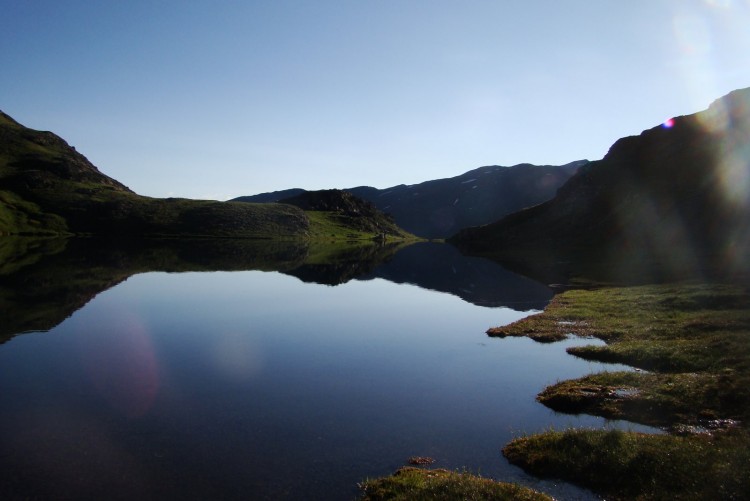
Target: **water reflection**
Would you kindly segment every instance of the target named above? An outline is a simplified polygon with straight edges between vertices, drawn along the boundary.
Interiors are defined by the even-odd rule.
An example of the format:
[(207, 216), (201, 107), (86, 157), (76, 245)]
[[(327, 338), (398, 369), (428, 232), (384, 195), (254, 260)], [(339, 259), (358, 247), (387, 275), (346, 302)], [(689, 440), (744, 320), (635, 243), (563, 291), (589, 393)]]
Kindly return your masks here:
[(179, 240), (111, 241), (91, 239), (43, 240), (5, 237), (0, 240), (0, 310), (14, 313), (0, 318), (0, 342), (22, 332), (51, 329), (97, 295), (136, 274), (154, 271), (180, 272), (197, 271), (235, 271), (248, 270), (279, 271), (307, 282), (338, 286), (353, 279), (367, 280), (382, 278), (397, 283), (409, 283), (424, 288), (450, 293), (474, 304), (494, 307), (505, 306), (521, 311), (543, 308), (551, 296), (549, 288), (507, 270), (485, 259), (463, 257), (450, 246), (434, 243), (380, 245), (368, 242), (343, 245), (312, 245), (296, 242), (239, 240)]
[(399, 252), (391, 259), (361, 279), (381, 278), (397, 283), (408, 283), (427, 289), (453, 294), (472, 304), (491, 307), (508, 307), (518, 311), (539, 310), (543, 309), (552, 297), (552, 292), (547, 286), (521, 275), (511, 272), (494, 262), (483, 258), (463, 256), (454, 246), (426, 242), (410, 246)]
[[(0, 299), (4, 311), (2, 331), (6, 338), (23, 331), (50, 329), (20, 336), (0, 347), (0, 495), (32, 498), (217, 499), (353, 499), (357, 494), (356, 483), (366, 477), (390, 474), (414, 454), (435, 457), (437, 467), (477, 471), (486, 476), (532, 484), (567, 499), (586, 494), (569, 486), (553, 486), (530, 478), (501, 458), (500, 447), (519, 434), (569, 426), (632, 426), (589, 416), (556, 415), (533, 398), (546, 385), (611, 366), (580, 360), (565, 354), (565, 344), (541, 345), (528, 339), (487, 339), (485, 328), (523, 318), (529, 305), (544, 303), (546, 288), (475, 260), (464, 261), (449, 248), (433, 244), (401, 248), (394, 246), (307, 247), (276, 242), (159, 242), (93, 245), (92, 241), (72, 241), (16, 244), (0, 273)], [(508, 303), (512, 308), (478, 306)]]

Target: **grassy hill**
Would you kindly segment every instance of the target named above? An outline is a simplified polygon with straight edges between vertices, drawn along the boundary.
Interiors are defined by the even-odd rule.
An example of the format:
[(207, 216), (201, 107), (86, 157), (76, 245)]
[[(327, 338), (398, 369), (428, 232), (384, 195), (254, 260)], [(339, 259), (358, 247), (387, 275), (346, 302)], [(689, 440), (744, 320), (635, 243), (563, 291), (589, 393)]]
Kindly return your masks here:
[(286, 199), (280, 200), (280, 203), (298, 207), (306, 212), (311, 222), (310, 232), (311, 236), (322, 239), (335, 238), (353, 239), (368, 238), (384, 239), (389, 238), (413, 238), (413, 236), (399, 227), (394, 221), (392, 217), (383, 213), (372, 204), (345, 191), (337, 190), (322, 190), (313, 192), (305, 192)]
[(42, 235), (91, 234), (97, 235), (126, 236), (281, 238), (310, 238), (323, 232), (330, 234), (330, 226), (338, 228), (335, 234), (347, 239), (372, 237), (358, 226), (342, 232), (351, 221), (334, 215), (330, 219), (322, 212), (310, 217), (301, 208), (288, 204), (253, 204), (192, 200), (176, 198), (160, 199), (138, 195), (119, 182), (103, 174), (82, 155), (55, 134), (28, 129), (0, 111), (0, 234)]

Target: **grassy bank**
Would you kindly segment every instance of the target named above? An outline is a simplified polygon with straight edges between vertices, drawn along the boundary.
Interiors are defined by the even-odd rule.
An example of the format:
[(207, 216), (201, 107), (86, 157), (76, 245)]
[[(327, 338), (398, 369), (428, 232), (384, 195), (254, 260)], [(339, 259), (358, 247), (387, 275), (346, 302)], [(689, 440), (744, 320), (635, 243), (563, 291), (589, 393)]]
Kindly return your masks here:
[[(694, 283), (574, 290), (558, 294), (544, 312), (487, 332), (492, 336), (526, 336), (541, 342), (554, 342), (573, 335), (602, 339), (607, 345), (568, 348), (569, 353), (586, 359), (627, 364), (640, 370), (601, 373), (558, 383), (543, 390), (536, 399), (556, 411), (575, 414), (585, 413), (662, 427), (667, 433), (658, 435), (619, 431), (595, 430), (549, 431), (515, 439), (502, 450), (509, 461), (534, 475), (573, 482), (610, 499), (745, 499), (750, 491), (750, 372), (750, 293), (743, 285)], [(365, 483), (366, 499), (486, 499), (472, 495), (484, 479), (451, 473), (434, 480), (429, 470), (421, 473), (409, 471)], [(438, 489), (427, 482), (446, 484)]]
[(363, 482), (360, 487), (365, 492), (362, 501), (379, 501), (383, 500), (400, 501), (424, 501), (437, 499), (492, 500), (546, 501), (553, 499), (548, 496), (515, 484), (498, 482), (468, 474), (439, 469), (432, 470), (413, 467), (404, 467), (391, 476)]
[(668, 435), (650, 435), (630, 432), (594, 430), (569, 430), (548, 432), (514, 440), (502, 450), (509, 461), (538, 476), (561, 478), (587, 487), (608, 499), (745, 499), (750, 489), (748, 434), (739, 430), (711, 435), (680, 436)]
[[(358, 219), (339, 213), (327, 211), (304, 211), (309, 221), (308, 237), (315, 242), (338, 241), (369, 241), (381, 239), (383, 234), (368, 227), (360, 225)], [(390, 234), (384, 237), (388, 240), (405, 240), (416, 241), (418, 238), (400, 229), (400, 234)]]
[(607, 345), (570, 348), (567, 352), (585, 359), (624, 363), (643, 370), (636, 372), (608, 372), (559, 383), (543, 390), (537, 400), (559, 412), (591, 414), (660, 426), (671, 432), (662, 436), (613, 431), (587, 430), (553, 431), (514, 440), (502, 451), (511, 462), (536, 475), (566, 479), (613, 498), (675, 499), (742, 499), (750, 489), (750, 437), (745, 426), (750, 413), (750, 294), (745, 286), (690, 283), (684, 284), (568, 291), (557, 296), (544, 312), (501, 328), (492, 329), (487, 333), (494, 336), (527, 336), (546, 343), (573, 334), (603, 339)]

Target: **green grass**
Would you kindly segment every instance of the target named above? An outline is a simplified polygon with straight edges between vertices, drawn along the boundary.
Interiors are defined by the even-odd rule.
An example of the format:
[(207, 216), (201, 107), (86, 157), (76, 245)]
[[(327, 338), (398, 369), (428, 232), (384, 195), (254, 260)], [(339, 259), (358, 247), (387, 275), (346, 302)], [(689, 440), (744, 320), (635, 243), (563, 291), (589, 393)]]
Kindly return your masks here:
[[(744, 286), (717, 284), (666, 285), (569, 291), (556, 296), (544, 312), (507, 326), (490, 330), (490, 335), (525, 335), (541, 341), (559, 340), (569, 334), (596, 337), (607, 342), (606, 346), (569, 347), (568, 353), (590, 360), (622, 363), (654, 372), (653, 374), (599, 375), (557, 385), (543, 392), (542, 400), (559, 410), (595, 412), (606, 417), (635, 419), (641, 422), (665, 424), (664, 412), (670, 413), (675, 424), (682, 420), (691, 425), (702, 414), (741, 420), (750, 418), (750, 296)], [(611, 381), (614, 377), (631, 380), (626, 386), (639, 389), (638, 398), (606, 400), (601, 392), (595, 399), (591, 385), (611, 389), (625, 384)], [(646, 404), (660, 410), (658, 415), (649, 416), (641, 406)], [(592, 407), (595, 400), (601, 400), (600, 405)]]
[(451, 500), (496, 500), (545, 501), (553, 499), (548, 496), (519, 485), (499, 482), (466, 473), (462, 473), (439, 469), (433, 470), (410, 467), (403, 467), (392, 476), (364, 481), (360, 486), (364, 493), (361, 501), (424, 501), (440, 499)]
[(562, 478), (590, 488), (609, 499), (745, 499), (750, 487), (750, 441), (745, 431), (737, 431), (713, 436), (705, 435), (693, 436), (651, 435), (620, 431), (586, 430), (553, 431), (514, 440), (502, 450), (510, 462), (540, 476)]
[[(25, 197), (10, 191), (0, 191), (0, 234), (115, 234), (119, 235), (283, 239), (299, 239), (325, 241), (342, 241), (371, 240), (381, 237), (377, 232), (359, 230), (355, 219), (336, 213), (313, 211), (305, 212), (294, 206), (283, 204), (257, 204), (181, 199), (162, 199), (145, 197), (94, 183), (71, 181), (62, 182), (54, 181), (47, 186), (36, 189)], [(388, 235), (388, 239), (414, 239), (404, 231), (402, 235)]]
[[(339, 213), (323, 211), (306, 211), (306, 214), (310, 221), (309, 234), (310, 239), (318, 241), (338, 241), (375, 240), (380, 239), (381, 233), (365, 229), (359, 229), (356, 219)], [(416, 237), (402, 230), (401, 235), (387, 235), (386, 240), (415, 240)]]
[(38, 188), (26, 196), (33, 197), (34, 203), (57, 215), (65, 221), (72, 232), (79, 234), (115, 234), (121, 236), (161, 236), (243, 238), (303, 238), (309, 227), (309, 221), (304, 212), (297, 208), (279, 204), (247, 204), (243, 203), (180, 199), (162, 199), (146, 197), (105, 186), (98, 186), (92, 183), (68, 181), (64, 182), (51, 182), (48, 187)]
[(729, 423), (747, 419), (748, 389), (743, 385), (738, 387), (731, 372), (718, 374), (708, 373), (690, 373), (668, 374), (633, 372), (605, 372), (586, 376), (576, 380), (564, 381), (548, 387), (539, 394), (538, 400), (558, 412), (595, 414), (610, 419), (626, 419), (650, 425), (664, 427), (704, 426), (719, 421)]
[(345, 214), (308, 211), (286, 204), (258, 204), (169, 198), (163, 199), (140, 196), (117, 181), (103, 174), (82, 155), (54, 134), (27, 129), (0, 112), (0, 235), (104, 235), (122, 237), (152, 237), (332, 240), (370, 240), (388, 233), (388, 239), (414, 239), (377, 210)]
[(537, 399), (558, 412), (594, 414), (611, 419), (623, 419), (662, 427), (672, 434), (650, 435), (620, 432), (588, 431), (548, 432), (515, 440), (503, 450), (509, 460), (534, 474), (570, 480), (612, 498), (668, 499), (741, 498), (750, 490), (750, 438), (746, 425), (750, 416), (750, 293), (745, 285), (689, 283), (567, 291), (556, 296), (544, 312), (512, 324), (489, 330), (489, 335), (530, 337), (547, 343), (572, 335), (595, 337), (605, 341), (607, 345), (568, 348), (569, 353), (586, 359), (628, 364), (648, 371), (632, 372), (605, 372), (558, 383), (543, 390)]
[(22, 235), (61, 235), (70, 234), (64, 219), (57, 215), (44, 212), (38, 205), (23, 199), (11, 191), (0, 190), (0, 236), (13, 234)]
[(345, 218), (333, 212), (319, 211), (308, 211), (306, 213), (310, 221), (309, 235), (311, 239), (322, 241), (331, 240), (331, 241), (342, 240), (371, 240), (375, 238), (376, 234), (372, 232), (366, 232), (358, 230), (346, 224), (347, 222)]

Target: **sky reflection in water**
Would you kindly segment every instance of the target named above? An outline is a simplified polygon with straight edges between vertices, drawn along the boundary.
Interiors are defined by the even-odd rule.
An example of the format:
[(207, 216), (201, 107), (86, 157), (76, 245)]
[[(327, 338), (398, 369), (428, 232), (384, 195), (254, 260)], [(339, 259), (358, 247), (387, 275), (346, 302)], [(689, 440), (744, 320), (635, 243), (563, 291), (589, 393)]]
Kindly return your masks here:
[[(570, 425), (602, 426), (603, 419), (556, 415), (533, 400), (543, 386), (605, 367), (566, 355), (564, 349), (578, 340), (544, 346), (525, 339), (491, 339), (483, 333), (488, 327), (511, 322), (527, 314), (504, 308), (488, 308), (471, 305), (454, 296), (381, 280), (354, 281), (335, 287), (303, 283), (293, 277), (275, 273), (250, 271), (176, 274), (152, 273), (138, 275), (103, 293), (50, 332), (22, 335), (0, 347), (1, 442), (6, 453), (1, 465), (22, 490), (36, 494), (105, 495), (109, 497), (216, 497), (352, 499), (356, 494), (356, 483), (365, 477), (391, 473), (413, 455), (433, 456), (439, 467), (466, 468), (486, 476), (535, 483), (503, 460), (499, 449), (517, 434)], [(33, 472), (33, 487), (24, 481)]]

